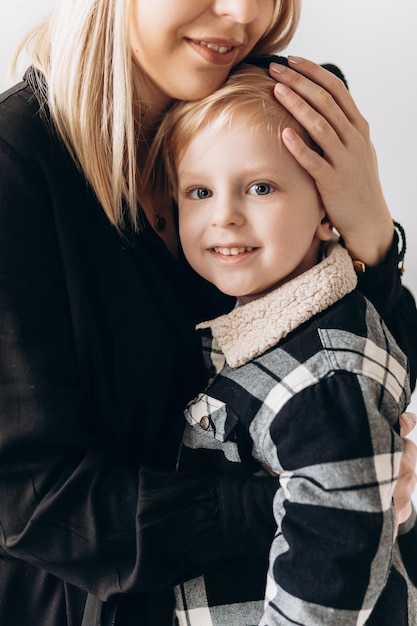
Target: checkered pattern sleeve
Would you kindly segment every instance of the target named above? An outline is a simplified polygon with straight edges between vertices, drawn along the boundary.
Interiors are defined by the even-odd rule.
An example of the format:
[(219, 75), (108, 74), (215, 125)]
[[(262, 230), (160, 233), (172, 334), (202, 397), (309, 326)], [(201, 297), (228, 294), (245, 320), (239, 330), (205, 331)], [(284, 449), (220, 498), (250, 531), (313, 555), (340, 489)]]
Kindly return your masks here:
[[(402, 443), (392, 424), (404, 399), (402, 383), (405, 373), (387, 353), (366, 341), (364, 352), (329, 350), (325, 358), (332, 360), (331, 374), (315, 380), (307, 363), (300, 365), (266, 397), (263, 409), (271, 408), (280, 418), (271, 421), (267, 429), (258, 433), (266, 463), (279, 473), (281, 487), (274, 500), (274, 513), (279, 527), (271, 550), (264, 614), (259, 626), (304, 624), (321, 626), (338, 624), (359, 626), (366, 623), (387, 582), (393, 557), (393, 520), (392, 497), (399, 467)], [(315, 372), (320, 367), (316, 354)]]

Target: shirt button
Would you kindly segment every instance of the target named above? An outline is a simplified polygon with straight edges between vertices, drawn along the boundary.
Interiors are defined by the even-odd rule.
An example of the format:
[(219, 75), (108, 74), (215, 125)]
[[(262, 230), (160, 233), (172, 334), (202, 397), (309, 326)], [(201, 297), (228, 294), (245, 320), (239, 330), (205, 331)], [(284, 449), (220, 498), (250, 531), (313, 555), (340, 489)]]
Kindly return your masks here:
[(200, 425), (203, 430), (207, 430), (210, 426), (210, 421), (208, 416), (203, 416), (200, 421)]

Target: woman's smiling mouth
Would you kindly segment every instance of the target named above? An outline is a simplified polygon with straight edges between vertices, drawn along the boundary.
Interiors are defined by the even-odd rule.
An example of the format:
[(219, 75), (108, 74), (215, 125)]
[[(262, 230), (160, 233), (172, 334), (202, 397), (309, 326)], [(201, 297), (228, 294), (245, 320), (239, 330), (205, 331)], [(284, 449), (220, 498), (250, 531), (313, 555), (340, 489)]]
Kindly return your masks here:
[(228, 46), (220, 45), (210, 42), (198, 41), (193, 42), (195, 43), (204, 46), (221, 54), (225, 54), (228, 52), (232, 51), (235, 47), (236, 46)]
[(228, 39), (187, 39), (188, 42), (193, 49), (202, 57), (207, 61), (216, 65), (231, 65), (235, 62), (238, 50), (242, 45), (241, 41)]

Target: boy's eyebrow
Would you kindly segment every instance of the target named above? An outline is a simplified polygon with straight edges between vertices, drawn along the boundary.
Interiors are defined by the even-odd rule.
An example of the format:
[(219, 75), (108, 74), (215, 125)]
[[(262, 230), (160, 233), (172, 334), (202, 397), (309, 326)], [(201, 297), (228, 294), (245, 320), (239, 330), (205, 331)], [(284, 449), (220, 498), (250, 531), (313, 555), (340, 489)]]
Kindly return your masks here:
[[(262, 166), (258, 166), (242, 165), (239, 171), (242, 175), (249, 176), (259, 177), (266, 176), (271, 177), (272, 175), (276, 178), (279, 174), (279, 169), (269, 162)], [(183, 178), (200, 176), (203, 177), (207, 177), (207, 172), (203, 169), (197, 169), (199, 164), (196, 164), (196, 169), (187, 168), (187, 170), (177, 171), (177, 175), (178, 179), (183, 179)]]
[(181, 171), (181, 173), (177, 172), (177, 179), (180, 180), (188, 179), (205, 176), (205, 174), (203, 170), (202, 171), (198, 170), (184, 170), (186, 171)]
[[(279, 171), (278, 166), (279, 166), (278, 162), (275, 163), (270, 160), (264, 160), (260, 163), (254, 162), (253, 161), (249, 163), (245, 162), (239, 167), (239, 172), (246, 175), (255, 174), (257, 175), (261, 172), (266, 172), (278, 174)], [(195, 173), (200, 173), (203, 175), (207, 175), (206, 168), (200, 168), (200, 163), (195, 163), (195, 165), (187, 166), (187, 169), (177, 168), (177, 176), (181, 172), (181, 177), (191, 175), (189, 174), (195, 175)]]

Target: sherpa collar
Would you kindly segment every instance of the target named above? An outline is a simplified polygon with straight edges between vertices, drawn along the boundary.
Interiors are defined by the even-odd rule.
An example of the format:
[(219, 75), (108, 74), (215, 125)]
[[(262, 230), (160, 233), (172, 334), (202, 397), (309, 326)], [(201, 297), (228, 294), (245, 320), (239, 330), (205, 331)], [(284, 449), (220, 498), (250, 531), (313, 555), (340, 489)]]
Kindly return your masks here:
[(273, 346), (292, 331), (316, 314), (324, 310), (355, 289), (357, 280), (350, 255), (340, 244), (333, 243), (328, 246), (326, 258), (307, 271), (266, 295), (234, 309), (229, 313), (212, 320), (200, 323), (197, 328), (211, 328), (212, 334), (223, 353), (229, 366), (238, 367), (260, 355)]

